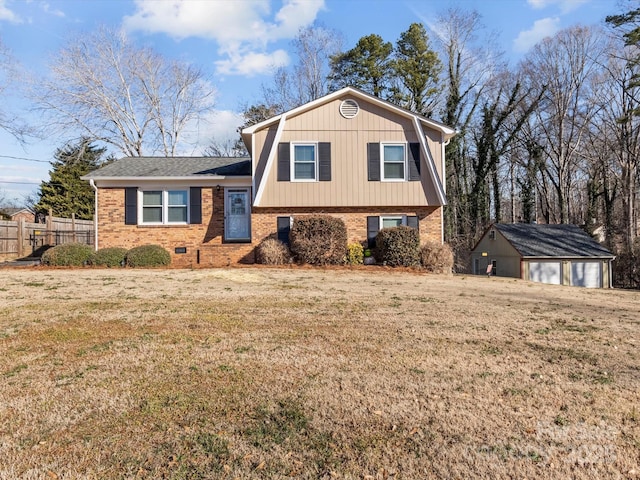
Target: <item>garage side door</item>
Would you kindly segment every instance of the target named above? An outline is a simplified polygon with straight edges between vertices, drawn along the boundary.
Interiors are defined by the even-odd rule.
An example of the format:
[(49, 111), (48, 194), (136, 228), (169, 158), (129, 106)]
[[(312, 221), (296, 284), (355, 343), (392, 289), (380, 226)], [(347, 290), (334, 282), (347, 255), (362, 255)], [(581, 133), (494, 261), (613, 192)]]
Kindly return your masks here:
[(536, 282), (550, 284), (561, 284), (561, 262), (529, 262), (529, 280)]
[(571, 267), (571, 286), (578, 286), (590, 288), (600, 288), (602, 285), (602, 264), (598, 261), (587, 261), (583, 262), (572, 262)]

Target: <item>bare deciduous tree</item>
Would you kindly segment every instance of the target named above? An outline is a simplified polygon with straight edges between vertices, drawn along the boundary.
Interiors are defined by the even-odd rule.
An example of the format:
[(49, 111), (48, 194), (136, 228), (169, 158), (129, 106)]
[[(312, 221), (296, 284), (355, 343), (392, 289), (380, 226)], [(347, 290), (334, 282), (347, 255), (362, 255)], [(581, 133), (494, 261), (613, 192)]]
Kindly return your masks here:
[(30, 133), (29, 127), (16, 115), (10, 112), (7, 106), (5, 99), (9, 90), (15, 93), (16, 85), (21, 77), (18, 65), (15, 60), (0, 38), (0, 102), (3, 106), (0, 109), (0, 129), (4, 130), (9, 133), (22, 143), (25, 141), (25, 136)]
[(168, 60), (148, 48), (135, 47), (124, 33), (102, 28), (94, 33), (74, 39), (54, 57), (51, 69), (51, 77), (37, 86), (36, 101), (53, 125), (66, 133), (72, 132), (90, 139), (107, 143), (129, 156), (160, 153), (166, 156), (174, 156), (186, 140), (186, 133), (197, 125), (202, 116), (212, 110), (214, 90), (203, 73), (192, 65)]
[(606, 48), (606, 42), (602, 41), (604, 35), (592, 27), (577, 26), (558, 32), (555, 36), (544, 39), (533, 48), (523, 64), (523, 70), (529, 78), (530, 84), (546, 85), (546, 93), (539, 108), (535, 112), (535, 123), (541, 139), (546, 159), (544, 172), (554, 188), (557, 205), (557, 214), (552, 217), (553, 222), (567, 223), (573, 220), (570, 202), (574, 187), (574, 183), (584, 157), (581, 152), (592, 120), (597, 111), (597, 107), (591, 100), (590, 86), (592, 77), (598, 72), (598, 67)]
[(329, 92), (329, 81), (328, 81), (330, 57), (340, 51), (342, 43), (342, 36), (336, 31), (316, 25), (300, 29), (292, 44), (297, 60), (291, 68), (280, 67), (274, 72), (273, 83), (269, 86), (263, 86), (263, 94), (266, 104), (277, 106), (280, 112), (286, 111), (323, 96)]

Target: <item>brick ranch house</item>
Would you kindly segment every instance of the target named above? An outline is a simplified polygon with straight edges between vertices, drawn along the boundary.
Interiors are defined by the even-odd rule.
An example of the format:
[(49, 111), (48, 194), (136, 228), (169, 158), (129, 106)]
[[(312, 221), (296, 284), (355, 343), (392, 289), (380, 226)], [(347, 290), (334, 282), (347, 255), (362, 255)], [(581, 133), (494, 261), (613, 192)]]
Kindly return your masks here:
[(293, 218), (300, 215), (325, 214), (340, 217), (346, 223), (349, 242), (372, 242), (380, 228), (405, 224), (418, 229), (422, 241), (443, 241), (443, 207), (446, 203), (444, 183), (446, 145), (455, 132), (452, 128), (410, 112), (351, 87), (347, 87), (243, 130), (242, 137), (251, 158), (175, 157), (126, 157), (86, 175), (95, 191), (96, 249), (117, 246), (128, 248), (145, 244), (159, 244), (170, 251), (174, 266), (223, 266), (235, 263), (254, 263), (256, 247), (265, 237), (274, 236), (286, 239)]

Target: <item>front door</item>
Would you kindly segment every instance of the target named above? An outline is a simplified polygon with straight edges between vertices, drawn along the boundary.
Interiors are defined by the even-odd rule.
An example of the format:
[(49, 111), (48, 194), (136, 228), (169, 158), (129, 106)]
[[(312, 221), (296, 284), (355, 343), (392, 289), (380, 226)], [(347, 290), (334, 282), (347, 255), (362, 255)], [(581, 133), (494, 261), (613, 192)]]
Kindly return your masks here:
[(251, 241), (250, 227), (251, 215), (249, 199), (249, 189), (225, 189), (225, 241)]

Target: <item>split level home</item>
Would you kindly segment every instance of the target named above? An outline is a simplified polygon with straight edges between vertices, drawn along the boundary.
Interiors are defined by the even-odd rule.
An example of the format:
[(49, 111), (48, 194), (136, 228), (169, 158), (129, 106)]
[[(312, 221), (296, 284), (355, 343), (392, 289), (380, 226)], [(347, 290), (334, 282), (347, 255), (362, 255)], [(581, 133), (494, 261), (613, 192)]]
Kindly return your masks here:
[(250, 158), (182, 157), (129, 157), (118, 160), (85, 176), (95, 190), (96, 248), (158, 244), (170, 251), (174, 265), (193, 266), (221, 266), (237, 263), (254, 263), (255, 249), (266, 237), (276, 237), (286, 242), (293, 219), (300, 216), (326, 214), (341, 218), (346, 225), (349, 241), (371, 245), (378, 231), (384, 227), (405, 225), (418, 229), (422, 241), (443, 241), (443, 207), (446, 202), (444, 181), (445, 169), (445, 146), (455, 133), (452, 128), (418, 115), (356, 89), (348, 87), (242, 130), (241, 134)]
[(612, 268), (613, 254), (589, 236), (586, 232), (576, 225), (545, 225), (517, 223), (519, 224), (494, 224), (490, 226), (472, 250), (471, 255), (473, 273), (519, 278), (541, 283), (599, 288), (610, 288)]

